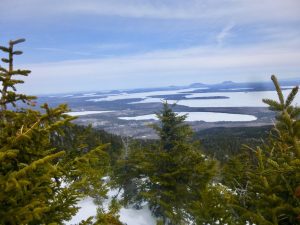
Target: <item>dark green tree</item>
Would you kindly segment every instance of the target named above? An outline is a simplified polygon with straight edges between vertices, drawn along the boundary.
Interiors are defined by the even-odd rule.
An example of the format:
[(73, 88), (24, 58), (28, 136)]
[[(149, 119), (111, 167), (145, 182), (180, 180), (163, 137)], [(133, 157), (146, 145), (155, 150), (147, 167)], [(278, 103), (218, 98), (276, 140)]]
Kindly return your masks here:
[(216, 162), (203, 155), (199, 149), (199, 144), (192, 141), (192, 130), (189, 125), (185, 123), (186, 115), (181, 116), (174, 112), (171, 106), (164, 102), (162, 111), (156, 115), (159, 119), (159, 123), (152, 126), (156, 131), (159, 137), (159, 142), (144, 150), (138, 156), (138, 162), (135, 168), (139, 169), (139, 180), (144, 181), (139, 187), (139, 193), (142, 198), (148, 202), (151, 210), (160, 219), (162, 224), (185, 224), (190, 220), (194, 220), (193, 212), (190, 207), (192, 202), (199, 201), (202, 197), (202, 191), (206, 189), (208, 183), (210, 183), (216, 172)]
[(112, 175), (112, 181), (111, 183), (114, 188), (119, 189), (119, 194), (122, 193), (122, 204), (126, 206), (129, 205), (134, 205), (135, 208), (140, 208), (140, 203), (143, 201), (140, 195), (138, 195), (138, 191), (143, 183), (142, 178), (143, 174), (142, 167), (139, 166), (143, 159), (143, 152), (148, 145), (143, 144), (141, 140), (133, 140), (128, 137), (122, 137), (123, 143), (123, 154), (120, 155), (117, 161), (112, 170), (113, 174)]

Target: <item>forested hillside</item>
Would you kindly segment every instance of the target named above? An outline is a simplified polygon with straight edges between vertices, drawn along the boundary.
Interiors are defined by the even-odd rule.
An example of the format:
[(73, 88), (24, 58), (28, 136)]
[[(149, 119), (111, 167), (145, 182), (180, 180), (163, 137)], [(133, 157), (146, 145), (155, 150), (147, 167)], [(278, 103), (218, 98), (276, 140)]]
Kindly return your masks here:
[(247, 146), (253, 147), (261, 145), (265, 141), (266, 141), (273, 126), (263, 126), (261, 127), (237, 127), (223, 128), (225, 127), (212, 128), (201, 131), (195, 132), (195, 139), (200, 141), (202, 147), (204, 152), (209, 155), (223, 162), (227, 160), (232, 156), (238, 154)]
[[(16, 86), (24, 82), (18, 76), (29, 76), (30, 70), (15, 69), (13, 58), (23, 53), (15, 49), (15, 45), (24, 42), (24, 39), (10, 41), (7, 47), (1, 46), (0, 50), (6, 55), (0, 68), (1, 95), (0, 104), (0, 224), (63, 224), (78, 212), (78, 202), (88, 196), (92, 197), (98, 205), (97, 214), (78, 224), (122, 224), (117, 213), (122, 206), (134, 206), (138, 208), (144, 203), (148, 204), (159, 225), (204, 224), (256, 224), (269, 225), (300, 224), (300, 146), (299, 142), (300, 132), (300, 108), (294, 106), (293, 101), (298, 92), (298, 87), (293, 88), (290, 94), (285, 99), (275, 76), (271, 76), (278, 95), (278, 101), (267, 99), (262, 100), (277, 114), (275, 125), (271, 127), (240, 128), (218, 128), (194, 133), (191, 127), (185, 122), (186, 116), (179, 115), (173, 111), (173, 106), (165, 103), (157, 114), (159, 122), (151, 126), (158, 136), (158, 140), (143, 141), (114, 135), (94, 129), (90, 126), (85, 127), (72, 124), (75, 118), (67, 115), (68, 109), (67, 105), (61, 105), (56, 108), (51, 108), (45, 103), (37, 110), (34, 101), (35, 97), (17, 93)], [(113, 198), (107, 210), (102, 203), (109, 189), (119, 190), (119, 196)], [(18, 102), (29, 104), (30, 108), (21, 108)]]

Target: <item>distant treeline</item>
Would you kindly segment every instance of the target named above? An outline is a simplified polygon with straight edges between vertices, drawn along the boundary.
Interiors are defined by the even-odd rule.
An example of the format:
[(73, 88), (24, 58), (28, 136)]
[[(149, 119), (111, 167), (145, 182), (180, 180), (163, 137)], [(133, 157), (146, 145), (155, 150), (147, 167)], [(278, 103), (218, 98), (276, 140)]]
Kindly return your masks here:
[[(273, 126), (256, 126), (254, 127), (221, 127), (211, 128), (195, 132), (194, 137), (194, 141), (200, 141), (201, 150), (205, 153), (217, 159), (222, 162), (224, 162), (232, 156), (241, 153), (242, 149), (246, 149), (246, 146), (253, 148), (256, 146), (262, 145), (268, 138), (271, 130)], [(87, 144), (87, 150), (101, 144), (110, 143), (108, 149), (110, 155), (114, 162), (121, 154), (125, 139), (128, 142), (135, 142), (135, 143), (143, 146), (155, 143), (158, 141), (156, 140), (133, 139), (128, 137), (124, 137), (107, 132), (104, 130), (94, 128), (91, 126), (85, 126), (73, 124), (72, 128), (65, 128), (64, 146), (73, 145), (77, 144), (71, 139), (71, 135), (77, 137), (85, 133), (85, 139), (80, 141)], [(57, 147), (58, 143), (57, 142), (53, 144)]]
[(195, 140), (200, 140), (200, 142), (203, 152), (223, 162), (230, 158), (230, 156), (240, 153), (245, 146), (253, 147), (261, 145), (269, 136), (272, 126), (260, 126), (256, 127), (220, 127), (207, 129), (200, 131), (195, 132)]

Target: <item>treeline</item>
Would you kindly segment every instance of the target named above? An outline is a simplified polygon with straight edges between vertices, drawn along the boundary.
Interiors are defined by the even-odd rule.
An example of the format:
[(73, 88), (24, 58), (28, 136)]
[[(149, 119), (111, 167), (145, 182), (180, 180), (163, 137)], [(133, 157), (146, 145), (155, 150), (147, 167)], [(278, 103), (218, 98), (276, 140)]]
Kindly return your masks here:
[(222, 163), (226, 162), (233, 156), (240, 153), (249, 147), (254, 148), (262, 144), (263, 142), (268, 140), (272, 126), (261, 126), (257, 127), (222, 127), (212, 128), (196, 132), (194, 133), (195, 140), (200, 140), (201, 146), (204, 153), (218, 160)]
[[(277, 91), (279, 102), (269, 99), (263, 100), (277, 114), (275, 126), (270, 131), (268, 127), (256, 129), (252, 128), (240, 130), (223, 128), (194, 134), (190, 126), (185, 123), (186, 116), (181, 116), (174, 112), (172, 106), (165, 103), (157, 115), (159, 123), (151, 127), (157, 132), (159, 139), (155, 141), (132, 140), (128, 137), (122, 137), (95, 130), (90, 126), (85, 127), (74, 125), (71, 117), (65, 113), (69, 110), (65, 104), (52, 109), (45, 103), (40, 110), (35, 110), (34, 103), (35, 97), (17, 93), (15, 86), (24, 82), (15, 78), (20, 75), (27, 76), (31, 71), (15, 69), (13, 63), (13, 56), (23, 54), (13, 48), (24, 39), (9, 42), (9, 46), (0, 48), (8, 56), (1, 61), (7, 64), (7, 68), (0, 66), (1, 97), (0, 102), (0, 224), (62, 224), (76, 214), (78, 201), (86, 196), (93, 197), (98, 206), (97, 215), (79, 223), (82, 224), (122, 224), (119, 220), (118, 211), (121, 206), (134, 206), (139, 208), (146, 202), (157, 219), (157, 224), (164, 225), (199, 224), (250, 224), (269, 225), (300, 224), (300, 148), (299, 144), (300, 128), (300, 108), (293, 106), (293, 101), (298, 91), (298, 87), (293, 88), (288, 97), (284, 98), (276, 77), (271, 76)], [(113, 199), (108, 210), (104, 209), (102, 202), (108, 189), (120, 189), (121, 198)], [(18, 108), (18, 101), (31, 105), (31, 108)], [(11, 104), (15, 109), (10, 109)]]

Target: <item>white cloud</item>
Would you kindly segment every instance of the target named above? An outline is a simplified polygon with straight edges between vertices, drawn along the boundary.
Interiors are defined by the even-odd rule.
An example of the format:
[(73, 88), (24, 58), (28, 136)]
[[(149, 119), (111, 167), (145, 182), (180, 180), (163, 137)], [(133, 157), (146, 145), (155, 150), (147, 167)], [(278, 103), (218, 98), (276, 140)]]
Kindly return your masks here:
[[(247, 73), (251, 76), (257, 76), (271, 72), (282, 72), (291, 76), (299, 75), (300, 42), (299, 44), (300, 0), (141, 0), (0, 0), (2, 9), (0, 23), (7, 31), (4, 35), (17, 35), (25, 33), (31, 38), (36, 38), (30, 47), (37, 48), (37, 44), (46, 37), (45, 47), (38, 50), (58, 53), (59, 58), (68, 58), (72, 53), (72, 58), (82, 58), (80, 60), (24, 65), (20, 68), (32, 69), (33, 73), (23, 88), (30, 92), (48, 92), (77, 90), (84, 89), (108, 89), (121, 87), (144, 86), (159, 86), (165, 83), (171, 84), (185, 80), (187, 82), (199, 74), (203, 74), (203, 82), (213, 82), (217, 80), (222, 80), (221, 76), (225, 74), (238, 79), (240, 74)], [(152, 48), (152, 51), (137, 55), (132, 55), (136, 48), (138, 42), (139, 52)], [(88, 59), (99, 55), (105, 51), (106, 58)], [(59, 43), (58, 48), (50, 48), (46, 46), (50, 43)], [(183, 49), (175, 49), (179, 46), (196, 45), (200, 45)], [(90, 44), (102, 41), (121, 42), (117, 43)], [(108, 57), (119, 53), (131, 55)], [(182, 44), (184, 38), (194, 40)], [(231, 37), (230, 45), (223, 44)], [(40, 30), (46, 31), (45, 35), (40, 34)], [(77, 36), (73, 39), (69, 38), (72, 34)], [(172, 50), (159, 50), (166, 47)], [(50, 32), (62, 32), (57, 35)], [(49, 57), (49, 62), (56, 59)], [(92, 56), (87, 55), (92, 51)]]
[(6, 9), (2, 12), (5, 16), (2, 18), (14, 19), (18, 19), (37, 17), (48, 17), (50, 20), (53, 15), (58, 16), (64, 16), (70, 14), (75, 16), (80, 15), (118, 16), (122, 17), (141, 18), (164, 19), (194, 19), (208, 21), (212, 20), (229, 21), (235, 21), (239, 23), (264, 22), (288, 22), (300, 20), (300, 1), (298, 0), (206, 0), (192, 0), (188, 1), (176, 0), (171, 1), (165, 0), (89, 0), (82, 1), (80, 0), (27, 0), (22, 1), (16, 0), (2, 0), (2, 7)]
[(234, 27), (234, 25), (235, 24), (231, 23), (227, 25), (222, 29), (222, 30), (217, 36), (216, 38), (218, 45), (222, 45), (225, 39), (230, 36), (231, 32)]
[[(295, 76), (300, 72), (299, 65), (300, 52), (294, 46), (284, 45), (281, 43), (271, 43), (268, 45), (259, 45), (235, 48), (235, 47), (220, 48), (216, 47), (195, 47), (181, 50), (159, 51), (144, 54), (102, 59), (94, 59), (76, 60), (27, 65), (23, 65), (22, 68), (27, 68), (32, 70), (32, 75), (25, 83), (24, 90), (31, 92), (33, 89), (36, 92), (62, 92), (79, 90), (125, 88), (135, 87), (133, 85), (149, 86), (147, 81), (152, 80), (152, 85), (159, 86), (168, 81), (169, 85), (179, 81), (174, 78), (179, 76), (188, 82), (192, 82), (188, 75), (194, 76), (197, 74), (211, 74), (210, 77), (202, 77), (200, 82), (212, 82), (224, 80), (223, 74), (229, 71), (235, 71), (230, 75), (237, 80), (245, 80), (245, 78), (238, 77), (243, 74), (255, 71), (252, 75), (264, 74), (282, 72), (288, 74), (294, 71), (291, 75)], [(225, 78), (229, 80), (230, 76)]]

